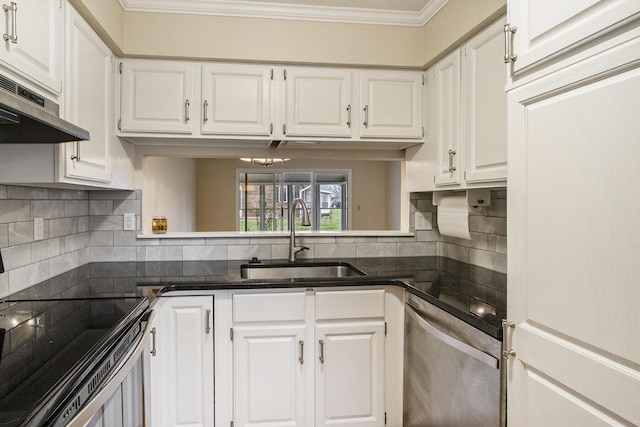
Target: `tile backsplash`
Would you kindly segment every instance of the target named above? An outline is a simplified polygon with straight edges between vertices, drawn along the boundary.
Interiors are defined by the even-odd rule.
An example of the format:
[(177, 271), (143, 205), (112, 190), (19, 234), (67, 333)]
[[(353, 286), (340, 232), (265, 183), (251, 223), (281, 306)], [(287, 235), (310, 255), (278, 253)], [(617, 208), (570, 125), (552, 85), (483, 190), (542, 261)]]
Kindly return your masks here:
[[(0, 185), (0, 249), (4, 263), (5, 272), (0, 275), (0, 298), (90, 262), (140, 261), (250, 260), (253, 256), (263, 259), (286, 259), (288, 255), (288, 238), (282, 236), (258, 237), (137, 238), (140, 229), (141, 191), (104, 191), (68, 190)], [(298, 235), (298, 241), (311, 249), (300, 254), (307, 258), (345, 258), (442, 256), (506, 274), (506, 190), (494, 190), (490, 206), (482, 214), (470, 214), (471, 241), (441, 236), (437, 229), (437, 209), (432, 205), (432, 193), (412, 193), (410, 226), (413, 236), (395, 236), (391, 235), (330, 237)], [(137, 231), (124, 231), (123, 213), (134, 213), (136, 217)], [(34, 218), (44, 218), (43, 240), (34, 240)]]

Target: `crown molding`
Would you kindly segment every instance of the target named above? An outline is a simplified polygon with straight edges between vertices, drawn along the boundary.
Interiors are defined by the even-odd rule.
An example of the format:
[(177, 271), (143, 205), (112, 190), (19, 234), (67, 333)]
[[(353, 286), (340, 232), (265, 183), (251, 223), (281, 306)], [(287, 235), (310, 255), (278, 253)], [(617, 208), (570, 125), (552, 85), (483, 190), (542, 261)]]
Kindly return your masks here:
[(423, 9), (419, 12), (345, 7), (334, 7), (277, 3), (271, 3), (256, 1), (212, 0), (186, 0), (178, 2), (174, 0), (118, 0), (125, 11), (140, 12), (208, 15), (259, 18), (349, 23), (404, 26), (422, 26), (447, 4), (449, 0), (429, 0)]

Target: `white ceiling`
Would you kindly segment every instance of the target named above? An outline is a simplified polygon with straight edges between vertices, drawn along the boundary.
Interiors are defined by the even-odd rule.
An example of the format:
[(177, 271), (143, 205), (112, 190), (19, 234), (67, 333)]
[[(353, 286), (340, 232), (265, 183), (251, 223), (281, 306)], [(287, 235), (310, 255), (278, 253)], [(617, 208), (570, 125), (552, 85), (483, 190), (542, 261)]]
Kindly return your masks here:
[(422, 26), (449, 1), (447, 0), (181, 0), (119, 0), (123, 8), (127, 11), (197, 14), (207, 14), (211, 15), (322, 21), (391, 25)]

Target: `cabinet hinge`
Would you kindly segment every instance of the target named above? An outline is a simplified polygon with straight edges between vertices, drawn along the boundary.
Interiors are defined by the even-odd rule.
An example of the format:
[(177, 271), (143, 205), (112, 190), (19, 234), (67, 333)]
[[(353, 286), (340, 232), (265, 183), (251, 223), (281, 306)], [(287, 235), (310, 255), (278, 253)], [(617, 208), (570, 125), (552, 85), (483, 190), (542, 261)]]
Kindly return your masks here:
[(388, 328), (387, 322), (385, 322), (384, 325), (384, 335), (387, 336)]
[(425, 74), (422, 74), (422, 84), (424, 87), (425, 83)]
[(283, 76), (284, 80), (287, 80), (287, 71), (285, 68), (283, 71)]
[(422, 130), (422, 136), (424, 139), (425, 135), (425, 128), (423, 125)]
[(118, 119), (118, 129), (119, 131), (123, 130), (121, 128), (121, 119)]
[(271, 123), (270, 126), (270, 135), (274, 134), (273, 133), (273, 123)]
[(384, 424), (387, 425), (387, 414), (385, 411), (384, 418)]
[(286, 124), (283, 124), (283, 135), (286, 135)]
[(233, 328), (230, 328), (230, 340), (233, 341), (234, 337), (234, 332)]
[(274, 80), (274, 69), (271, 69), (271, 73), (270, 76), (271, 80)]
[(119, 64), (119, 73), (122, 74), (123, 64), (121, 61)]

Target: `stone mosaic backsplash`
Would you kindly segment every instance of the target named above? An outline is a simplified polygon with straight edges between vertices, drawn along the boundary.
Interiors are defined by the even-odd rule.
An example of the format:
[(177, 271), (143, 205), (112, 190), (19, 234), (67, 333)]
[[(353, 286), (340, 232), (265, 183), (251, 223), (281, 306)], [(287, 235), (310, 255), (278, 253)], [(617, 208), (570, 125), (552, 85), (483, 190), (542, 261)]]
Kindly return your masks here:
[[(51, 189), (0, 185), (0, 247), (6, 271), (0, 275), (0, 297), (8, 295), (90, 262), (144, 261), (250, 260), (253, 256), (263, 259), (286, 259), (288, 255), (288, 237), (240, 237), (154, 238), (136, 239), (140, 227), (141, 191), (100, 191)], [(470, 215), (471, 241), (441, 236), (437, 230), (437, 209), (433, 206), (431, 193), (412, 193), (410, 225), (413, 236), (319, 237), (299, 235), (298, 241), (311, 249), (301, 254), (303, 258), (316, 259), (333, 258), (409, 257), (438, 255), (506, 274), (506, 190), (492, 191), (491, 205), (483, 213)], [(124, 231), (123, 213), (136, 213), (137, 231)], [(43, 240), (33, 240), (33, 218), (44, 218)]]

